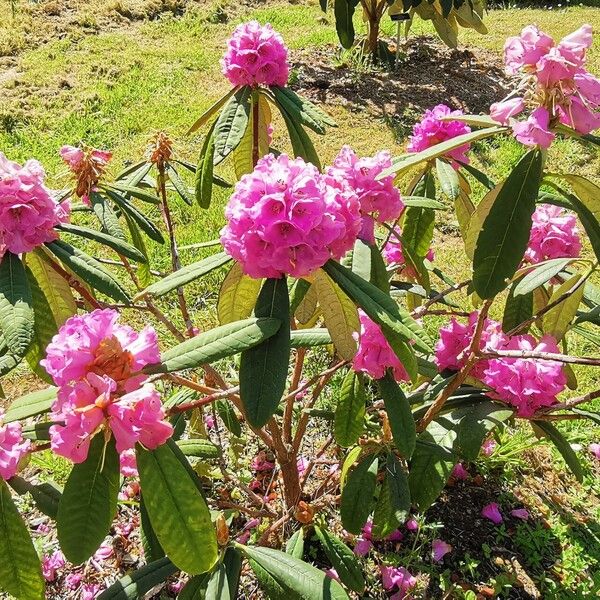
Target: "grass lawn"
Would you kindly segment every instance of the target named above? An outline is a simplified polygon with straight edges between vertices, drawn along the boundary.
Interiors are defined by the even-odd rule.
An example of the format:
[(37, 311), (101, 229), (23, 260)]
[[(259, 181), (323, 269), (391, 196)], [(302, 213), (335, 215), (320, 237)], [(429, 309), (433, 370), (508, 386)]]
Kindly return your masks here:
[[(0, 151), (18, 162), (34, 156), (46, 166), (52, 187), (68, 186), (68, 175), (57, 153), (62, 145), (83, 142), (114, 151), (113, 170), (118, 171), (126, 161), (140, 159), (152, 132), (164, 130), (173, 137), (179, 158), (195, 160), (203, 134), (186, 137), (185, 133), (194, 120), (230, 87), (220, 72), (219, 61), (227, 37), (237, 23), (251, 18), (271, 22), (290, 46), (293, 60), (319, 48), (331, 53), (332, 68), (345, 60), (338, 52), (332, 14), (324, 16), (315, 0), (300, 3), (272, 2), (243, 5), (230, 1), (137, 0), (51, 1), (32, 3), (19, 0), (14, 17), (6, 9), (0, 23)], [(561, 499), (547, 490), (547, 530), (522, 527), (517, 533), (522, 554), (541, 557), (530, 569), (544, 598), (595, 598), (590, 580), (579, 576), (586, 568), (595, 578), (596, 591), (600, 590), (600, 502), (588, 503), (589, 494), (600, 494), (598, 470), (589, 469), (586, 481)], [(324, 164), (329, 164), (344, 143), (365, 156), (383, 148), (400, 155), (406, 130), (395, 125), (415, 115), (415, 106), (408, 103), (393, 116), (356, 108), (337, 99), (323, 106), (336, 120), (339, 127), (313, 139)], [(461, 29), (460, 40), (477, 55), (480, 49), (500, 55), (505, 38), (518, 33), (523, 26), (534, 22), (557, 39), (588, 22), (600, 30), (600, 8), (575, 6), (566, 8), (492, 10), (485, 19), (491, 32), (486, 36)], [(229, 192), (217, 187), (212, 207), (207, 211), (175, 201), (173, 213), (181, 246), (214, 239), (224, 223), (223, 208)], [(573, 141), (561, 141), (552, 146), (548, 161), (565, 172), (579, 172), (600, 180), (600, 156)], [(477, 144), (475, 160), (495, 179), (506, 174), (523, 148), (509, 139)], [(470, 272), (459, 237), (439, 230), (436, 260), (457, 280)], [(550, 480), (536, 475), (536, 466), (519, 459), (505, 460), (495, 472), (498, 481), (511, 481), (516, 472), (522, 496), (539, 481), (552, 485)], [(191, 287), (196, 325), (207, 328), (215, 321), (213, 304), (220, 278), (216, 277), (201, 286)], [(583, 447), (600, 437), (587, 420), (567, 426), (572, 441)], [(577, 368), (580, 385), (577, 395), (598, 387), (597, 374)], [(152, 268), (169, 270), (168, 249), (152, 244)], [(589, 71), (600, 75), (600, 40), (589, 52)], [(518, 431), (511, 442), (517, 454), (530, 446), (529, 433)], [(578, 337), (572, 353), (598, 355), (598, 348)], [(200, 250), (182, 251), (184, 264), (204, 256)], [(276, 122), (274, 147), (284, 149), (281, 123)], [(411, 36), (432, 33), (427, 24), (416, 22)], [(387, 36), (394, 37), (395, 27), (388, 19), (382, 28)], [(9, 381), (5, 390), (16, 394), (22, 383)], [(554, 563), (544, 555), (557, 546), (560, 550)], [(546, 464), (560, 464), (557, 456), (548, 454)], [(220, 174), (233, 182), (233, 173), (226, 168)], [(402, 69), (391, 76), (402, 85)], [(167, 310), (176, 303), (172, 297), (163, 303)], [(466, 558), (463, 573), (474, 567)], [(356, 18), (357, 28), (362, 31), (364, 25)], [(302, 79), (301, 68), (292, 75)], [(554, 575), (549, 580), (545, 568)]]

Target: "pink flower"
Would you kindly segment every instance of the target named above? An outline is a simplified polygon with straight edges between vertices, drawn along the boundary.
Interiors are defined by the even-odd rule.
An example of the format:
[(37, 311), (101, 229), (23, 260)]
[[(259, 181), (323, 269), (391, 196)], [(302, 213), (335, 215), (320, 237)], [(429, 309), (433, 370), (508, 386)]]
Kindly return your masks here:
[(589, 452), (597, 459), (600, 460), (600, 443), (590, 443), (588, 447)]
[(339, 259), (352, 247), (360, 229), (361, 223), (358, 198), (344, 182), (320, 174), (317, 169), (300, 158), (293, 159), (283, 154), (278, 157), (268, 155), (259, 160), (253, 173), (243, 176), (237, 184), (225, 211), (228, 223), (221, 231), (221, 241), (227, 253), (240, 262), (245, 273), (254, 278), (270, 277), (277, 278), (287, 274), (296, 277), (304, 277), (324, 265), (330, 258)]
[(75, 172), (80, 168), (85, 157), (85, 153), (82, 148), (66, 145), (60, 149), (59, 153), (64, 162), (68, 165), (71, 170)]
[(97, 584), (83, 584), (81, 592), (81, 600), (93, 600), (98, 597), (102, 590), (101, 586)]
[[(399, 236), (403, 233), (399, 227), (395, 227), (394, 232), (390, 236), (388, 241), (382, 249), (382, 256), (387, 263), (392, 266), (402, 266), (401, 273), (409, 278), (414, 279), (418, 276), (415, 269), (411, 264), (407, 264), (402, 249), (402, 243)], [(431, 262), (434, 260), (434, 251), (430, 247), (424, 258)]]
[(134, 524), (130, 522), (120, 523), (115, 524), (115, 530), (117, 534), (127, 539), (131, 534), (134, 528)]
[(488, 519), (497, 525), (503, 522), (503, 518), (500, 512), (498, 503), (493, 502), (487, 505), (482, 509), (481, 514), (484, 517)]
[(554, 139), (556, 135), (549, 130), (549, 120), (550, 116), (548, 110), (543, 107), (539, 107), (531, 113), (527, 120), (513, 123), (512, 128), (515, 138), (520, 142), (528, 146), (539, 146), (542, 148), (548, 148)]
[(588, 24), (584, 24), (579, 29), (563, 38), (558, 45), (558, 49), (568, 62), (574, 66), (581, 67), (585, 63), (586, 51), (591, 47), (593, 40), (593, 33), (592, 26)]
[[(389, 152), (382, 151), (371, 157), (359, 158), (349, 146), (345, 145), (341, 149), (332, 166), (327, 169), (327, 174), (336, 179), (344, 180), (357, 195), (363, 216), (369, 215), (376, 221), (380, 223), (396, 220), (400, 215), (404, 207), (399, 190), (394, 185), (394, 175), (376, 179), (383, 170), (391, 166), (391, 156)], [(370, 243), (373, 237), (364, 231), (360, 237)], [(368, 219), (366, 225), (372, 225), (372, 220)]]
[(481, 452), (484, 456), (488, 457), (492, 455), (498, 445), (494, 438), (487, 438), (483, 443), (481, 447)]
[(206, 414), (203, 418), (204, 423), (207, 429), (211, 430), (214, 429), (215, 425), (215, 418), (210, 414)]
[(340, 582), (340, 580), (339, 576), (337, 572), (334, 568), (330, 568), (325, 571), (326, 576), (336, 581)]
[(600, 106), (600, 80), (596, 77), (584, 70), (583, 70), (575, 74), (574, 78), (574, 83), (580, 96), (588, 105), (595, 106)]
[[(459, 116), (463, 114), (461, 110), (452, 111), (447, 105), (441, 104), (431, 109), (426, 111), (420, 123), (415, 125), (407, 147), (408, 152), (420, 152), (428, 148), (471, 131), (469, 126), (459, 120), (442, 120), (442, 118), (450, 116)], [(465, 144), (448, 152), (447, 156), (453, 159), (453, 167), (459, 168), (455, 161), (463, 163), (469, 163), (469, 159), (466, 154), (470, 148), (470, 144)]]
[(364, 556), (369, 553), (373, 546), (372, 539), (372, 521), (367, 521), (363, 527), (361, 535), (357, 540), (354, 547), (354, 553), (358, 556)]
[(297, 469), (299, 474), (301, 475), (305, 472), (308, 467), (309, 463), (309, 461), (306, 457), (300, 456), (297, 460)]
[(51, 530), (50, 526), (47, 523), (43, 522), (45, 523), (40, 523), (36, 529), (36, 533), (37, 533), (43, 536), (49, 534)]
[(549, 51), (554, 45), (554, 40), (549, 36), (541, 31), (534, 25), (524, 27), (519, 36), (507, 38), (504, 48), (504, 59), (507, 72), (511, 74), (516, 74), (522, 67), (531, 67), (535, 66), (539, 59)]
[(434, 539), (432, 543), (432, 557), (435, 562), (441, 562), (446, 554), (452, 551), (452, 546), (444, 541), (440, 539)]
[(85, 379), (90, 372), (109, 377), (120, 387), (128, 391), (135, 389), (146, 376), (132, 377), (132, 373), (139, 371), (143, 367), (160, 361), (157, 333), (151, 326), (147, 326), (138, 333), (128, 325), (118, 323), (120, 313), (111, 309), (97, 309), (90, 313), (71, 317), (63, 324), (46, 349), (47, 357), (40, 362), (59, 387)]
[(275, 467), (274, 463), (267, 460), (266, 454), (264, 451), (260, 451), (254, 458), (251, 463), (250, 468), (257, 472), (261, 472), (272, 471)]
[(59, 549), (49, 556), (45, 554), (42, 559), (42, 573), (45, 580), (51, 582), (56, 579), (57, 571), (65, 566), (66, 562), (64, 555)]
[(404, 536), (401, 531), (397, 530), (395, 530), (386, 537), (386, 541), (393, 542), (401, 542), (404, 537)]
[(251, 21), (237, 26), (227, 44), (227, 49), (221, 61), (222, 72), (234, 86), (256, 86), (260, 85), (275, 86), (286, 86), (289, 74), (289, 66), (287, 61), (288, 51), (280, 34), (275, 31), (270, 24), (262, 26), (256, 21)]
[(533, 222), (528, 247), (525, 253), (525, 260), (533, 264), (549, 259), (567, 257), (579, 257), (581, 250), (581, 243), (575, 215), (567, 213), (559, 207), (551, 205), (538, 205), (533, 215)]
[(112, 153), (86, 146), (81, 147), (67, 146), (63, 146), (60, 151), (60, 156), (67, 165), (75, 177), (76, 181), (75, 195), (82, 199), (85, 204), (90, 204), (89, 196), (91, 192), (96, 190), (98, 182), (104, 173), (108, 164), (112, 157)]
[(358, 311), (361, 327), (358, 350), (352, 362), (352, 367), (355, 371), (367, 373), (376, 380), (385, 377), (387, 369), (392, 369), (393, 375), (396, 381), (409, 381), (410, 378), (397, 356), (385, 338), (380, 327), (367, 316), (363, 311)]
[(23, 438), (21, 424), (16, 421), (2, 425), (2, 418), (5, 412), (4, 410), (0, 409), (0, 476), (5, 480), (11, 479), (17, 473), (21, 459), (28, 454), (31, 449), (31, 441)]
[(104, 541), (92, 557), (98, 562), (102, 562), (108, 559), (114, 555), (114, 550), (111, 544)]
[(389, 591), (397, 589), (398, 593), (392, 596), (400, 600), (406, 597), (406, 594), (415, 586), (417, 579), (408, 570), (403, 567), (394, 567), (382, 566), (381, 569), (382, 583), (385, 590)]
[(83, 579), (83, 574), (79, 573), (72, 573), (67, 575), (65, 579), (65, 585), (69, 590), (73, 591), (77, 589), (81, 583)]
[(138, 477), (138, 474), (136, 461), (135, 450), (131, 449), (125, 451), (120, 454), (120, 472), (123, 477)]
[(549, 88), (564, 80), (567, 80), (573, 77), (576, 71), (576, 67), (563, 55), (560, 48), (551, 48), (548, 53), (541, 57), (537, 64), (537, 77), (538, 83), (545, 88)]
[(529, 512), (526, 509), (522, 508), (520, 509), (514, 509), (509, 513), (514, 517), (523, 520), (528, 520), (530, 515), (529, 516)]
[(168, 586), (168, 590), (172, 593), (176, 595), (178, 595), (182, 590), (185, 584), (185, 581), (181, 579), (169, 583)]
[(600, 128), (600, 112), (595, 111), (578, 96), (573, 95), (566, 101), (558, 107), (559, 113), (559, 118), (560, 122), (571, 127), (578, 132), (584, 135)]
[(14, 254), (26, 253), (43, 244), (58, 239), (58, 233), (54, 228), (58, 225), (69, 221), (70, 206), (68, 201), (59, 204), (44, 184), (45, 172), (37, 160), (29, 160), (22, 166), (10, 160), (0, 151), (0, 259), (7, 250)]
[(410, 518), (405, 524), (406, 529), (412, 532), (416, 531), (419, 529), (419, 525), (417, 520), (413, 518)]
[(504, 125), (508, 124), (509, 119), (519, 114), (524, 110), (525, 106), (524, 99), (520, 97), (516, 97), (508, 100), (492, 104), (490, 108), (490, 116), (496, 121)]
[(457, 463), (454, 467), (452, 471), (451, 476), (456, 480), (465, 480), (469, 478), (469, 473), (465, 468), (462, 463)]

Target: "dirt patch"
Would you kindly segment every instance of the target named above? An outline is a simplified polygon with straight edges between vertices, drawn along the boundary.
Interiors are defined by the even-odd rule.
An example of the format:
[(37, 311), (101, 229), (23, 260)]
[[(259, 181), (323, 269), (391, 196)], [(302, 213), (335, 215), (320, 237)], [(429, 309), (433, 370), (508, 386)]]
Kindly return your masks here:
[(298, 80), (294, 86), (318, 102), (341, 103), (358, 110), (368, 109), (372, 114), (401, 120), (405, 118), (412, 122), (415, 115), (439, 103), (443, 103), (470, 113), (479, 113), (488, 110), (490, 104), (503, 98), (509, 90), (509, 82), (503, 71), (503, 64), (498, 55), (480, 48), (449, 49), (432, 37), (418, 37), (411, 40), (397, 66), (386, 69), (361, 69), (359, 65), (334, 61), (336, 49), (332, 47), (311, 48), (292, 53), (292, 62), (298, 74)]

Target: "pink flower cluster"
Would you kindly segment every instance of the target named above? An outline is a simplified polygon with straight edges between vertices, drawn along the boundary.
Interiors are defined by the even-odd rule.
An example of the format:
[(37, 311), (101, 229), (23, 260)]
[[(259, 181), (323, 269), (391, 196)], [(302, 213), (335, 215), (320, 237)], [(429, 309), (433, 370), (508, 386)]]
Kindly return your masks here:
[[(553, 405), (566, 385), (566, 376), (560, 363), (548, 360), (527, 358), (498, 357), (479, 360), (470, 373), (491, 389), (489, 393), (490, 397), (509, 403), (517, 409), (517, 415), (525, 418), (530, 417), (541, 408)], [(440, 330), (440, 338), (436, 346), (436, 363), (441, 370), (448, 368), (458, 370), (464, 366), (475, 329), (477, 318), (477, 312), (470, 314), (469, 324), (462, 324), (454, 319), (445, 327)], [(539, 342), (530, 334), (509, 336), (501, 332), (501, 324), (492, 320), (486, 320), (480, 343), (480, 350), (491, 352), (503, 350), (520, 350), (526, 352), (543, 352), (558, 353), (559, 349), (553, 337), (544, 335)]]
[[(403, 231), (397, 226), (394, 230), (394, 234), (391, 235), (388, 241), (383, 248), (382, 253), (384, 259), (390, 266), (402, 267), (402, 273), (408, 277), (413, 279), (416, 278), (417, 274), (413, 266), (409, 265), (406, 265), (406, 260), (403, 254), (401, 241), (399, 237)], [(432, 248), (429, 248), (425, 257), (428, 261), (433, 261), (435, 256)]]
[(532, 264), (555, 258), (578, 257), (581, 251), (581, 243), (575, 215), (567, 213), (560, 207), (551, 205), (539, 205), (533, 215), (533, 222), (528, 247), (525, 253), (525, 260)]
[(361, 327), (358, 350), (353, 360), (352, 366), (355, 371), (366, 373), (375, 379), (379, 379), (385, 376), (387, 369), (391, 369), (396, 381), (410, 381), (410, 378), (397, 356), (384, 336), (380, 327), (367, 316), (363, 311), (359, 309), (359, 316)]
[(277, 157), (267, 155), (259, 161), (253, 173), (243, 176), (237, 184), (225, 211), (229, 223), (221, 230), (221, 241), (227, 253), (240, 262), (245, 273), (255, 278), (269, 277), (277, 278), (287, 274), (296, 277), (304, 277), (324, 265), (330, 258), (339, 259), (353, 246), (361, 225), (359, 202), (353, 191), (342, 181), (337, 181), (328, 175), (321, 175), (315, 166), (304, 162), (301, 158), (293, 159), (284, 154)]
[(407, 598), (407, 595), (416, 584), (418, 580), (405, 567), (395, 567), (381, 566), (381, 572), (383, 588), (387, 591), (397, 590), (390, 598), (390, 600), (402, 600)]
[(256, 20), (241, 24), (237, 27), (227, 42), (227, 49), (221, 61), (222, 71), (233, 86), (255, 86), (259, 85), (274, 86), (286, 86), (289, 77), (288, 51), (280, 34), (275, 31), (270, 24), (262, 26)]
[[(409, 143), (407, 147), (408, 152), (420, 152), (430, 147), (470, 132), (470, 126), (458, 120), (441, 120), (450, 116), (460, 116), (464, 113), (459, 110), (452, 111), (447, 105), (440, 104), (431, 109), (426, 111), (420, 122), (414, 125), (412, 134), (409, 139)], [(447, 156), (451, 159), (455, 170), (459, 167), (459, 163), (470, 163), (467, 154), (470, 148), (470, 144), (464, 144), (448, 152)]]
[[(513, 132), (517, 140), (526, 145), (547, 148), (556, 137), (553, 129), (558, 122), (571, 127), (581, 134), (586, 134), (600, 127), (600, 80), (585, 70), (586, 54), (592, 43), (592, 26), (586, 25), (562, 39), (558, 44), (548, 35), (541, 31), (534, 24), (524, 28), (519, 36), (508, 38), (504, 50), (506, 70), (511, 74), (523, 73), (523, 81), (518, 88), (527, 90), (525, 94), (491, 105), (490, 112), (492, 118), (503, 124), (511, 123)], [(525, 121), (510, 121), (527, 108), (533, 109)]]
[(64, 162), (66, 163), (76, 179), (76, 185), (75, 194), (82, 199), (83, 203), (89, 205), (90, 201), (89, 196), (91, 192), (96, 190), (96, 186), (99, 180), (104, 173), (108, 164), (112, 157), (111, 152), (101, 150), (85, 146), (83, 147), (63, 146), (60, 151), (60, 155)]
[(20, 460), (31, 450), (31, 444), (30, 440), (25, 440), (22, 435), (22, 428), (19, 422), (14, 422), (2, 425), (1, 421), (4, 414), (4, 410), (0, 410), (0, 476), (5, 480), (12, 478), (17, 472)]
[(404, 207), (399, 190), (394, 185), (394, 175), (376, 179), (383, 170), (391, 166), (391, 155), (383, 150), (372, 157), (359, 158), (349, 146), (345, 145), (341, 149), (332, 166), (328, 168), (327, 174), (337, 180), (344, 180), (356, 194), (360, 203), (360, 208), (363, 215), (363, 230), (360, 237), (369, 243), (374, 243), (374, 220), (380, 223), (396, 220), (400, 215)]
[(132, 448), (139, 442), (151, 449), (163, 444), (172, 434), (172, 426), (166, 421), (159, 394), (151, 383), (145, 382), (146, 376), (138, 372), (143, 366), (160, 361), (156, 332), (149, 325), (139, 333), (127, 325), (118, 324), (119, 313), (111, 309), (104, 309), (80, 316), (76, 315), (66, 321), (47, 348), (47, 356), (41, 363), (59, 388), (57, 399), (52, 407), (55, 424), (50, 429), (52, 449), (58, 454), (66, 457), (77, 463), (86, 460), (91, 438), (105, 426), (115, 437), (117, 452), (122, 453)]
[(58, 234), (54, 227), (69, 220), (70, 207), (68, 201), (59, 204), (44, 184), (45, 171), (37, 160), (29, 160), (22, 166), (10, 160), (0, 151), (0, 258), (7, 251), (16, 254), (29, 252), (38, 246), (58, 238)]

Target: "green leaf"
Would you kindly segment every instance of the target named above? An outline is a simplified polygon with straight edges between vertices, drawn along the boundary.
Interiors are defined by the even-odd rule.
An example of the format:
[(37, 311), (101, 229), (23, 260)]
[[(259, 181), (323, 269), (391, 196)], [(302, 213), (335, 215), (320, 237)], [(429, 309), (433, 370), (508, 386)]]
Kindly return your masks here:
[(168, 444), (164, 444), (149, 452), (139, 445), (136, 449), (137, 463), (144, 500), (150, 521), (162, 548), (177, 567), (193, 575), (209, 571), (216, 562), (218, 557), (216, 535), (211, 521), (210, 512), (202, 495), (186, 469)]
[(320, 171), (321, 165), (318, 155), (310, 138), (299, 122), (297, 124), (281, 104), (277, 104), (286, 125), (289, 134), (293, 152), (295, 157), (301, 157), (306, 161), (315, 165)]
[(215, 142), (214, 130), (216, 125), (216, 121), (209, 130), (204, 140), (196, 171), (195, 184), (195, 193), (196, 199), (201, 208), (208, 209), (210, 206), (212, 198), (214, 168)]
[(431, 209), (427, 209), (410, 207), (405, 210), (403, 227), (402, 232), (403, 250), (405, 246), (411, 249), (420, 257), (425, 257), (430, 247), (433, 237), (433, 232), (435, 221), (435, 212)]
[(202, 127), (229, 99), (232, 95), (238, 91), (239, 87), (234, 87), (210, 106), (194, 123), (187, 132), (187, 136), (193, 133)]
[(165, 556), (165, 552), (160, 544), (150, 521), (147, 511), (143, 496), (141, 493), (139, 506), (140, 512), (140, 536), (144, 553), (146, 560), (153, 562), (159, 560)]
[(60, 240), (57, 240), (46, 244), (47, 247), (63, 264), (95, 289), (100, 292), (120, 302), (129, 303), (129, 298), (126, 292), (117, 279), (112, 276), (98, 261), (76, 248)]
[(514, 285), (514, 296), (525, 295), (530, 294), (535, 289), (546, 283), (567, 267), (573, 260), (572, 258), (558, 258), (545, 261), (535, 265)]
[(414, 384), (417, 380), (419, 372), (419, 362), (410, 344), (404, 342), (396, 332), (384, 328), (384, 334), (390, 346)]
[(385, 475), (373, 516), (373, 535), (378, 539), (384, 538), (397, 529), (400, 524), (406, 521), (411, 507), (410, 491), (407, 477), (402, 465), (393, 453), (388, 453), (387, 457)]
[(232, 259), (222, 251), (199, 261), (186, 266), (165, 277), (138, 293), (134, 300), (138, 300), (147, 296), (158, 297), (162, 296), (199, 278), (228, 263)]
[(128, 197), (131, 196), (140, 200), (156, 205), (160, 204), (160, 199), (154, 194), (135, 186), (112, 183), (109, 185), (103, 187), (119, 194), (124, 194)]
[(58, 388), (54, 387), (50, 387), (42, 390), (31, 392), (14, 400), (9, 407), (2, 419), (3, 423), (7, 423), (22, 420), (48, 412), (57, 395)]
[(229, 589), (229, 594), (232, 599), (238, 599), (238, 591), (242, 565), (242, 557), (240, 552), (234, 547), (231, 546), (226, 549), (223, 561), (225, 567)]
[(170, 163), (166, 163), (166, 174), (173, 187), (181, 199), (190, 206), (192, 206), (194, 202), (194, 198), (185, 182), (181, 177), (175, 167)]
[(291, 348), (308, 347), (312, 347), (332, 344), (332, 339), (328, 330), (324, 328), (307, 328), (309, 329), (293, 330), (291, 333)]
[(504, 182), (484, 222), (476, 244), (473, 262), (474, 269), (473, 278), (473, 286), (481, 299), (492, 298), (506, 287), (506, 280), (513, 276), (523, 257), (529, 239), (532, 215), (535, 209), (535, 201), (538, 194), (542, 171), (542, 153), (538, 150), (531, 150), (522, 158)]
[(286, 88), (272, 87), (270, 88), (274, 95), (276, 100), (295, 123), (299, 123), (308, 127), (319, 134), (325, 134), (325, 127), (323, 123), (315, 119), (313, 115), (303, 110), (301, 105), (299, 105), (292, 101), (284, 91)]
[(113, 520), (116, 514), (119, 485), (119, 458), (113, 438), (106, 443), (103, 434), (98, 434), (92, 439), (86, 461), (75, 464), (67, 481), (60, 501), (57, 519), (57, 532), (61, 548), (68, 560), (76, 565), (84, 562), (93, 555), (109, 532)]
[(125, 236), (119, 222), (118, 217), (104, 196), (97, 192), (92, 192), (90, 195), (90, 201), (92, 209), (98, 218), (102, 227), (106, 232), (109, 235), (117, 239), (125, 240)]
[(350, 49), (354, 45), (355, 35), (353, 20), (355, 9), (358, 4), (358, 0), (334, 0), (334, 10), (336, 29), (340, 43), (346, 49)]
[(228, 430), (236, 437), (241, 437), (242, 433), (241, 424), (230, 402), (226, 400), (220, 400), (215, 403), (215, 407), (219, 416), (222, 420)]
[(249, 559), (248, 562), (255, 576), (260, 588), (265, 592), (266, 597), (270, 600), (289, 600), (290, 596), (290, 591), (286, 589), (268, 572), (259, 564), (251, 559)]
[(579, 482), (583, 482), (584, 474), (579, 459), (569, 443), (563, 435), (551, 422), (535, 420), (531, 422), (534, 430), (550, 440), (555, 446), (565, 461), (570, 470)]
[(176, 566), (166, 556), (142, 567), (134, 572), (119, 579), (98, 596), (98, 600), (136, 600), (142, 597), (153, 588), (164, 581), (178, 570)]
[(217, 315), (221, 324), (225, 324), (249, 317), (255, 305), (262, 283), (262, 279), (255, 279), (244, 274), (241, 265), (235, 262), (225, 278), (221, 286), (217, 306)]
[(458, 197), (460, 190), (458, 175), (456, 171), (448, 161), (437, 157), (436, 162), (436, 170), (442, 190), (447, 197), (452, 200), (456, 199)]
[(218, 164), (232, 152), (238, 145), (242, 139), (248, 125), (251, 107), (250, 100), (252, 89), (248, 86), (244, 86), (237, 90), (224, 107), (216, 121), (214, 131), (214, 164)]
[(150, 285), (152, 277), (148, 256), (148, 253), (144, 239), (137, 223), (127, 215), (125, 215), (126, 222), (132, 239), (132, 243), (142, 254), (145, 258), (144, 262), (140, 263), (137, 270), (137, 275), (140, 286), (146, 287)]
[[(466, 229), (464, 236), (465, 250), (468, 257), (472, 260), (474, 256), (478, 238), (485, 220), (489, 214), (491, 209), (494, 204), (503, 184), (498, 184), (486, 194), (472, 212), (469, 205), (464, 206), (465, 212), (469, 212), (469, 218), (467, 222)], [(466, 220), (466, 215), (462, 214), (462, 218)]]
[(256, 129), (258, 145), (257, 149), (259, 158), (269, 154), (269, 127), (272, 121), (272, 115), (266, 96), (255, 90), (251, 96), (252, 108), (250, 115), (249, 122), (243, 137), (239, 144), (232, 154), (235, 174), (239, 180), (244, 174), (251, 173), (254, 169), (254, 138), (255, 134), (254, 121), (255, 110), (258, 110), (258, 124)]
[(0, 478), (0, 557), (0, 587), (19, 600), (44, 600), (44, 581), (41, 571), (40, 561), (29, 534), (28, 529), (12, 500), (10, 491), (5, 481)]
[(264, 341), (241, 354), (239, 375), (240, 383), (240, 394), (246, 418), (253, 427), (263, 427), (276, 410), (285, 389), (290, 355), (290, 312), (288, 290), (285, 278), (265, 280), (257, 301), (255, 309), (255, 316), (274, 319), (280, 323), (278, 330)]
[(190, 578), (178, 596), (178, 600), (205, 600), (206, 589), (210, 575), (209, 573), (196, 576)]
[(322, 571), (288, 554), (271, 548), (243, 546), (238, 544), (236, 546), (242, 554), (261, 568), (276, 582), (278, 586), (286, 591), (288, 599), (305, 600), (349, 600), (348, 596), (339, 583), (329, 577)]
[(493, 189), (497, 184), (493, 181), (484, 173), (470, 164), (462, 163), (461, 162), (460, 166), (471, 175), (480, 183), (489, 190)]
[(253, 347), (276, 334), (282, 325), (280, 320), (275, 318), (251, 318), (211, 329), (183, 342), (161, 354), (161, 363), (154, 365), (149, 365), (144, 368), (144, 372), (149, 374), (173, 372), (193, 368), (228, 357)]
[(68, 224), (62, 224), (55, 227), (62, 231), (101, 243), (111, 248), (120, 254), (137, 262), (145, 262), (146, 258), (136, 247), (121, 239), (112, 236), (108, 234), (85, 227)]
[(221, 456), (221, 451), (218, 446), (206, 439), (196, 438), (191, 439), (181, 439), (176, 442), (178, 447), (185, 456), (191, 456), (206, 459), (213, 459)]
[(7, 251), (2, 258), (0, 264), (0, 329), (10, 352), (18, 357), (24, 356), (34, 336), (34, 314), (32, 304), (33, 303), (31, 290), (23, 264), (18, 256)]
[(270, 89), (274, 91), (277, 99), (284, 98), (295, 107), (292, 111), (287, 108), (290, 105), (286, 103), (287, 112), (293, 115), (298, 112), (300, 122), (309, 127), (318, 133), (324, 133), (325, 126), (337, 127), (336, 122), (326, 113), (317, 106), (308, 100), (300, 96), (289, 87), (271, 87)]
[(407, 398), (400, 387), (394, 379), (389, 371), (383, 378), (377, 380), (379, 391), (384, 401), (390, 427), (395, 445), (403, 457), (410, 458), (414, 452), (416, 441), (416, 425), (413, 417), (411, 408)]
[(45, 296), (54, 317), (55, 322), (59, 327), (71, 316), (77, 312), (77, 306), (71, 289), (67, 281), (53, 269), (47, 257), (41, 249), (37, 249), (32, 252), (27, 254), (26, 261), (27, 265)]
[(303, 556), (304, 552), (304, 532), (302, 528), (300, 528), (290, 537), (286, 543), (285, 551), (292, 556), (297, 559), (301, 560)]
[(582, 275), (576, 274), (569, 279), (554, 290), (548, 302), (550, 304), (556, 301), (565, 294), (569, 294), (566, 298), (543, 315), (541, 328), (544, 333), (552, 336), (558, 341), (562, 340), (569, 327), (576, 315), (583, 297), (584, 285), (579, 285), (576, 290), (570, 291), (580, 283)]
[(62, 489), (55, 483), (51, 481), (35, 485), (24, 479), (18, 476), (13, 476), (8, 482), (11, 487), (21, 496), (29, 493), (31, 497), (40, 511), (55, 521), (57, 517), (59, 504), (62, 494)]
[(323, 314), (325, 323), (338, 353), (345, 360), (352, 360), (356, 353), (357, 345), (354, 335), (359, 331), (360, 325), (356, 306), (340, 288), (322, 269), (315, 271), (313, 284), (316, 290), (319, 305)]
[(428, 208), (436, 210), (441, 210), (446, 208), (446, 205), (432, 198), (421, 196), (402, 196), (402, 201), (405, 206), (409, 207), (424, 208)]
[(376, 286), (384, 292), (389, 293), (390, 286), (387, 268), (379, 249), (375, 244), (370, 245), (359, 239), (357, 239), (355, 243), (352, 255), (352, 272)]
[(525, 294), (516, 295), (516, 289), (522, 281), (521, 279), (510, 287), (503, 312), (502, 329), (504, 332), (508, 332), (532, 317), (533, 313), (533, 290)]
[(227, 579), (226, 567), (221, 563), (217, 567), (211, 574), (207, 584), (205, 598), (207, 600), (232, 600), (229, 591), (229, 587)]
[(400, 335), (405, 341), (414, 342), (415, 348), (423, 352), (430, 353), (432, 349), (427, 335), (404, 308), (399, 307), (391, 297), (338, 263), (330, 259), (323, 268), (327, 273), (357, 305), (361, 307), (370, 318), (382, 327), (391, 329)]
[(349, 447), (355, 444), (362, 433), (364, 428), (364, 419), (366, 411), (366, 395), (363, 384), (361, 375), (350, 369), (341, 384), (340, 395), (335, 413), (334, 428), (334, 435), (336, 443), (343, 447)]
[(164, 237), (152, 219), (147, 216), (129, 201), (117, 193), (107, 189), (106, 192), (109, 197), (117, 204), (122, 211), (124, 213), (133, 220), (144, 233), (151, 239), (161, 244), (164, 244)]
[(377, 178), (380, 179), (384, 178), (395, 173), (399, 174), (421, 163), (429, 161), (442, 156), (464, 144), (469, 144), (475, 141), (505, 132), (507, 128), (496, 125), (491, 127), (464, 134), (430, 147), (420, 152), (408, 154), (400, 157), (393, 160), (392, 166), (382, 171)]
[(600, 221), (600, 187), (583, 176), (572, 174), (549, 174), (547, 177), (562, 179), (568, 183), (572, 189), (574, 193), (591, 213), (595, 216), (596, 221)]
[(351, 549), (341, 540), (327, 530), (315, 525), (315, 531), (324, 551), (343, 584), (353, 591), (359, 594), (363, 593), (365, 589), (365, 581), (360, 564), (357, 557)]
[(373, 507), (373, 498), (377, 479), (378, 461), (376, 455), (372, 454), (363, 458), (348, 474), (342, 490), (340, 512), (342, 523), (345, 529), (351, 533), (356, 534), (360, 533), (370, 514)]

